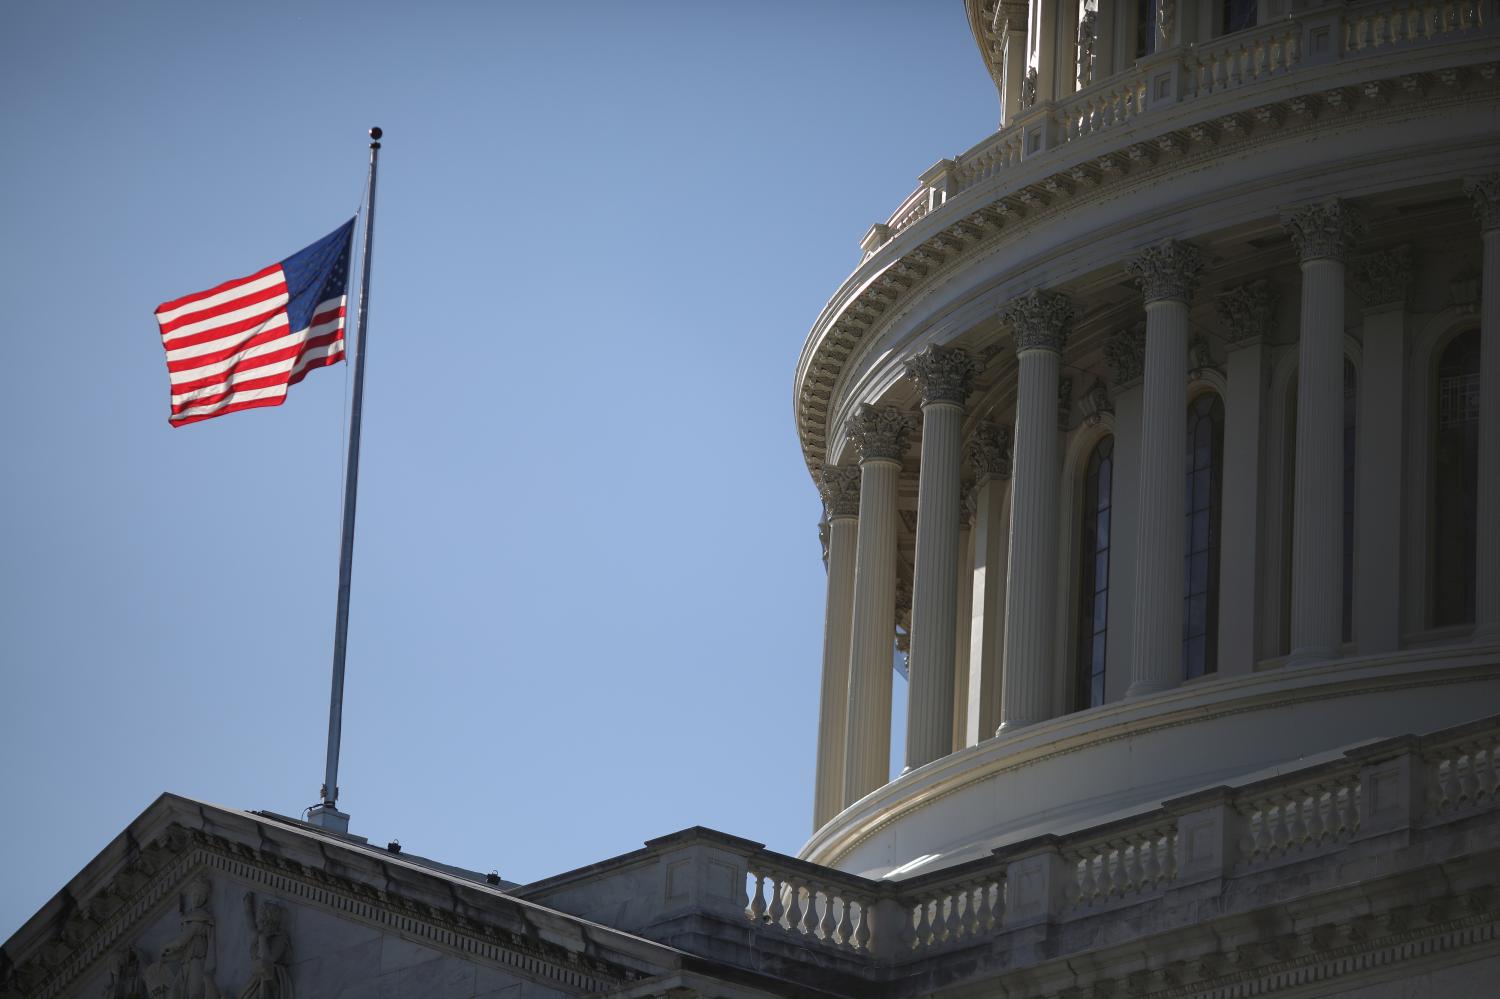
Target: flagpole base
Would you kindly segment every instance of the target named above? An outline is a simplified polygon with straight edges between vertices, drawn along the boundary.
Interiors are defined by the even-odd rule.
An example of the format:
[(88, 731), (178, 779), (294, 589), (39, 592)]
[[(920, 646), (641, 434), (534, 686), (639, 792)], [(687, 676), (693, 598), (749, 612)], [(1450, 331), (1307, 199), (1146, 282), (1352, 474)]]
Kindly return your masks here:
[(312, 807), (308, 814), (308, 822), (333, 832), (347, 835), (350, 816), (338, 810), (334, 805), (320, 804)]

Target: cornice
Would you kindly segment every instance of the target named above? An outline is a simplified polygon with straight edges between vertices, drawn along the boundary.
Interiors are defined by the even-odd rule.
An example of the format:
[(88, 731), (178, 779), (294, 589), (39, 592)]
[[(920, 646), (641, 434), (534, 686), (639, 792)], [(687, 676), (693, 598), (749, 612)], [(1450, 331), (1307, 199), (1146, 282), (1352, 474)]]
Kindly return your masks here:
[[(1398, 50), (1386, 61), (1357, 60), (1301, 69), (1266, 82), (1186, 101), (1133, 118), (1128, 126), (1108, 129), (1049, 149), (1034, 161), (1052, 169), (1023, 164), (972, 183), (916, 222), (898, 230), (886, 227), (892, 237), (872, 252), (828, 304), (806, 342), (797, 369), (794, 409), (805, 460), (813, 473), (825, 461), (836, 392), (846, 370), (904, 306), (937, 281), (1060, 212), (1072, 210), (1099, 197), (1115, 196), (1128, 185), (1151, 181), (1182, 169), (1196, 169), (1217, 158), (1242, 155), (1246, 145), (1263, 146), (1268, 135), (1290, 139), (1337, 124), (1354, 125), (1384, 116), (1399, 117), (1472, 102), (1477, 91), (1494, 98), (1497, 64), (1489, 61), (1491, 36), (1483, 34), (1424, 50)], [(1431, 62), (1435, 55), (1462, 66), (1477, 66), (1477, 71), (1403, 68), (1402, 63)]]

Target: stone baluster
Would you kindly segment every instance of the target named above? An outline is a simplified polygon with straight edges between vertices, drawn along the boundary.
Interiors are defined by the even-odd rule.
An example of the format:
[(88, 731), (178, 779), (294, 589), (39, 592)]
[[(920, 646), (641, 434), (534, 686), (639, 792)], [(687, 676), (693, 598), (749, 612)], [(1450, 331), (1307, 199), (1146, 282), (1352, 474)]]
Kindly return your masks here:
[(1073, 306), (1065, 295), (1036, 290), (1008, 304), (1003, 318), (1012, 326), (1018, 361), (1018, 381), (1005, 634), (1000, 732), (1047, 719), (1051, 713), (1052, 670), (1055, 658), (1058, 473), (1058, 377), (1061, 355), (1073, 317)]
[(965, 456), (976, 478), (972, 590), (972, 618), (969, 648), (969, 676), (965, 723), (965, 743), (970, 746), (993, 736), (1000, 723), (1002, 662), (1005, 637), (1006, 578), (1009, 543), (1009, 521), (1003, 516), (1006, 485), (1011, 476), (1011, 428), (986, 421), (978, 424), (965, 446)]
[(1352, 631), (1359, 653), (1394, 652), (1399, 648), (1401, 613), (1401, 562), (1403, 449), (1401, 445), (1405, 415), (1406, 303), (1412, 280), (1412, 248), (1405, 245), (1369, 255), (1356, 263), (1351, 277), (1363, 309), (1362, 363), (1358, 388), (1358, 422), (1356, 467), (1357, 493)]
[(844, 756), (846, 739), (857, 525), (861, 473), (858, 468), (826, 466), (818, 474), (828, 532), (828, 564), (823, 657), (815, 785), (814, 828), (820, 828), (843, 807)]
[(922, 430), (909, 664), (909, 699), (905, 769), (914, 769), (948, 754), (952, 749), (952, 735), (959, 528), (961, 514), (961, 457), (964, 404), (971, 391), (975, 366), (964, 350), (930, 347), (907, 362), (907, 376), (920, 386), (922, 397)]
[(1182, 648), (1184, 584), (1184, 450), (1186, 437), (1188, 325), (1190, 294), (1203, 265), (1201, 251), (1191, 244), (1169, 241), (1142, 251), (1126, 268), (1141, 287), (1147, 313), (1136, 536), (1135, 615), (1131, 657), (1132, 681), (1127, 696), (1138, 696), (1174, 687), (1182, 679)]
[(1481, 288), (1479, 409), (1475, 613), (1474, 641), (1488, 643), (1500, 642), (1500, 171), (1469, 180), (1465, 185), (1480, 221), (1483, 246)]
[(843, 795), (843, 804), (848, 805), (888, 782), (892, 684), (892, 622), (896, 589), (897, 491), (901, 460), (915, 424), (913, 417), (894, 408), (864, 404), (850, 419), (846, 431), (858, 455), (861, 478), (856, 546)]
[(1343, 406), (1345, 255), (1364, 227), (1361, 219), (1350, 204), (1336, 200), (1304, 207), (1288, 214), (1282, 219), (1300, 255), (1302, 279), (1298, 364), (1292, 550), (1291, 665), (1306, 665), (1338, 657), (1342, 648), (1343, 508)]
[(1255, 663), (1257, 582), (1261, 570), (1258, 537), (1262, 431), (1264, 419), (1264, 390), (1268, 367), (1268, 341), (1274, 332), (1279, 296), (1276, 287), (1266, 280), (1259, 280), (1227, 290), (1216, 302), (1220, 335), (1228, 347), (1224, 434), (1224, 488), (1222, 492), (1218, 667), (1225, 676), (1252, 672)]

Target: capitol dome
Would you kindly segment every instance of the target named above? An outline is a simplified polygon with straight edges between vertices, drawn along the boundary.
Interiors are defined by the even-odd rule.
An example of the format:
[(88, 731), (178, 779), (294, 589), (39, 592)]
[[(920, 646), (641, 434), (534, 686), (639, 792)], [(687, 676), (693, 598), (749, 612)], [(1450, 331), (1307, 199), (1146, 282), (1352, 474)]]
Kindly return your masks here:
[[(1419, 736), (1494, 714), (1500, 704), (1500, 405), (1500, 279), (1500, 45), (1493, 4), (1255, 2), (1025, 3), (967, 0), (967, 17), (1000, 97), (1000, 129), (921, 175), (917, 189), (862, 238), (858, 264), (815, 321), (795, 368), (795, 417), (803, 454), (823, 498), (828, 581), (813, 833), (801, 858), (869, 878), (906, 878), (977, 861), (1010, 844), (1126, 820), (1209, 789), (1237, 788), (1398, 736)], [(1357, 790), (1347, 779), (1298, 798), (1295, 818), (1316, 828), (1338, 822)], [(889, 779), (893, 650), (910, 683), (903, 771)], [(1167, 833), (1144, 829), (1123, 840), (1154, 856), (1168, 850)], [(1292, 813), (1241, 808), (1257, 829)]]

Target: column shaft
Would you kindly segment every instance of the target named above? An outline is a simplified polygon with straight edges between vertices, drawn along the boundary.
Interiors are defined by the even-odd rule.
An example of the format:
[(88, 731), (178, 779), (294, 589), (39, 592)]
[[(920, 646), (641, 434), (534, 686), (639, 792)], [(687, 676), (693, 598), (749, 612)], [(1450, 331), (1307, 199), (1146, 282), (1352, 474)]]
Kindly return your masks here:
[(1342, 647), (1343, 469), (1343, 397), (1345, 266), (1341, 259), (1323, 258), (1303, 260), (1298, 372), (1292, 557), (1291, 663), (1306, 664), (1338, 657)]
[(1005, 482), (997, 477), (980, 482), (977, 493), (974, 533), (973, 606), (970, 641), (968, 700), (965, 722), (965, 743), (970, 746), (992, 737), (1000, 724), (1001, 678), (1005, 630), (1006, 580), (1009, 539), (1009, 522), (1004, 505)]
[(1360, 654), (1397, 651), (1401, 626), (1401, 588), (1402, 484), (1405, 473), (1403, 439), (1405, 404), (1406, 313), (1404, 307), (1398, 306), (1364, 316), (1362, 361), (1358, 393), (1356, 477), (1359, 501), (1356, 510), (1353, 634)]
[(1185, 301), (1165, 299), (1148, 302), (1143, 393), (1135, 558), (1135, 621), (1132, 643), (1132, 682), (1128, 694), (1136, 696), (1176, 686), (1181, 678), (1184, 554), (1184, 452), (1186, 439), (1188, 307)]
[[(1492, 209), (1483, 236), (1480, 337), (1480, 403), (1478, 453), (1475, 629), (1475, 641), (1500, 642), (1500, 212)], [(1500, 179), (1491, 178), (1492, 187), (1500, 191)]]
[(890, 731), (893, 658), (893, 621), (896, 585), (897, 483), (900, 467), (896, 460), (876, 459), (861, 462), (860, 513), (857, 530), (849, 676), (848, 736), (845, 748), (843, 802), (846, 806), (885, 784), (889, 778)]
[(962, 406), (948, 402), (932, 402), (924, 405), (918, 499), (909, 672), (910, 679), (906, 752), (906, 769), (914, 769), (948, 754), (952, 746), (953, 677), (957, 615), (957, 577), (960, 498)]
[(1264, 412), (1267, 348), (1259, 340), (1231, 349), (1227, 357), (1227, 397), (1225, 401), (1224, 448), (1224, 485), (1221, 514), (1220, 602), (1218, 657), (1219, 671), (1227, 676), (1252, 673), (1255, 664), (1259, 550), (1259, 499), (1261, 487), (1261, 441)]
[(955, 634), (954, 674), (953, 678), (954, 692), (951, 723), (952, 750), (956, 751), (970, 744), (966, 739), (966, 723), (968, 702), (970, 647), (973, 616), (974, 568), (973, 535), (969, 520), (966, 515), (960, 522), (957, 582), (957, 616)]
[(1058, 456), (1057, 405), (1059, 351), (1029, 348), (1018, 353), (1018, 382), (1006, 610), (1001, 731), (1047, 719), (1051, 715), (1056, 595)]
[(827, 596), (826, 600), (823, 661), (815, 784), (814, 828), (820, 828), (843, 807), (844, 758), (846, 742), (857, 525), (857, 518), (837, 515), (829, 521)]

